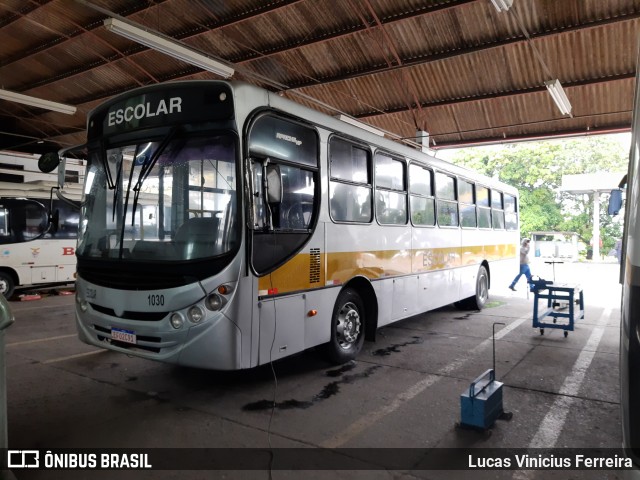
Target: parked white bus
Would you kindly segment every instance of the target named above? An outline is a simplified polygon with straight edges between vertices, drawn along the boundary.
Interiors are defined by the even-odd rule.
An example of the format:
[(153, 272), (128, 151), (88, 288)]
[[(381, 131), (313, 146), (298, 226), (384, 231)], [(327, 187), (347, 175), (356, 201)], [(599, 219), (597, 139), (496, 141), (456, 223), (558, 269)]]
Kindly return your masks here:
[[(75, 251), (78, 227), (79, 209), (58, 199), (50, 200), (51, 188), (48, 182), (38, 181), (25, 184), (0, 182), (0, 293), (8, 299), (12, 296), (16, 287), (25, 287), (71, 283), (75, 281), (76, 264)], [(75, 198), (79, 202), (79, 194), (68, 193), (70, 199)]]
[(511, 187), (295, 103), (252, 85), (214, 81), (191, 81), (148, 86), (111, 99), (88, 115), (87, 165), (77, 252), (78, 267), (76, 320), (80, 339), (90, 344), (159, 361), (209, 369), (228, 370), (254, 367), (322, 344), (331, 359), (340, 363), (356, 357), (366, 337), (373, 339), (377, 327), (455, 302), (478, 309), (487, 301), (490, 282), (501, 276), (505, 285), (517, 271), (517, 247), (519, 243), (517, 190)]

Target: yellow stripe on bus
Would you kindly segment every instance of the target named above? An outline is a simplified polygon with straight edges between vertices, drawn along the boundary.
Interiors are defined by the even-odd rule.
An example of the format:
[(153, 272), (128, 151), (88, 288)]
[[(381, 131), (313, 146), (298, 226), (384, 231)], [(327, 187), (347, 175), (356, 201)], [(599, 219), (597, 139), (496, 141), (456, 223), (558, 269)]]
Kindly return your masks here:
[(300, 253), (269, 275), (259, 278), (259, 290), (270, 294), (278, 294), (323, 287), (327, 285), (337, 285), (345, 283), (355, 276), (363, 276), (370, 279), (377, 279), (479, 264), (484, 260), (491, 261), (516, 257), (516, 246), (512, 244), (473, 246), (427, 249), (348, 252), (338, 252), (320, 255), (320, 265), (319, 274), (311, 263), (318, 258), (307, 253)]

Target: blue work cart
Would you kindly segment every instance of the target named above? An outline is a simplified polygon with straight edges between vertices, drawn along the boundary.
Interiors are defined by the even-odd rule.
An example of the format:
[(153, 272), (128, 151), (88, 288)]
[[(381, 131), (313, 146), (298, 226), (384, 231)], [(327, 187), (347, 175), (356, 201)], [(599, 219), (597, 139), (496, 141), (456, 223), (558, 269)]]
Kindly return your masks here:
[[(544, 328), (563, 329), (566, 338), (569, 331), (574, 331), (574, 326), (576, 321), (584, 318), (584, 297), (582, 288), (578, 285), (572, 284), (555, 284), (551, 282), (542, 281), (533, 283), (531, 288), (534, 294), (533, 328), (540, 328), (540, 335), (544, 335)], [(539, 302), (546, 300), (546, 307), (540, 309)], [(551, 318), (553, 322), (545, 321)]]

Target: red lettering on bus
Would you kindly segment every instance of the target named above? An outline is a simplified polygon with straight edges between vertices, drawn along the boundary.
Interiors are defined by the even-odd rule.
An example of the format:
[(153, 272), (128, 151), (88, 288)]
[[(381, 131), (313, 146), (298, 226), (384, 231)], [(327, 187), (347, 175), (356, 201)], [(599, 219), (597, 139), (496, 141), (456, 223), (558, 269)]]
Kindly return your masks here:
[(72, 247), (63, 247), (63, 251), (62, 255), (66, 256), (67, 255), (74, 255), (75, 253), (74, 248)]

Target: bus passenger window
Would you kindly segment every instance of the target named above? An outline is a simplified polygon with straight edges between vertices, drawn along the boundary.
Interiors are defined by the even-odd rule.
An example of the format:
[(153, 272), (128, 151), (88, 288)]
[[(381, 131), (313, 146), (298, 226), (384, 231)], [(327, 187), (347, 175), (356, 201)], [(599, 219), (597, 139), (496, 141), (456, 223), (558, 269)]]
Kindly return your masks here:
[(405, 166), (403, 161), (378, 153), (375, 157), (376, 197), (376, 216), (380, 224), (390, 224), (405, 225), (407, 221), (407, 206), (405, 176)]
[(460, 223), (462, 227), (471, 228), (475, 228), (477, 225), (476, 217), (475, 194), (475, 188), (474, 184), (463, 180), (459, 180), (458, 184), (460, 216)]
[(331, 217), (334, 221), (368, 223), (372, 220), (372, 195), (370, 151), (339, 138), (335, 137), (330, 140), (330, 183), (329, 188)]
[(443, 173), (436, 173), (437, 210), (437, 214), (438, 224), (441, 226), (458, 226), (458, 205), (456, 197), (455, 180), (454, 178)]
[(491, 190), (491, 195), (492, 225), (494, 229), (505, 229), (505, 221), (503, 203), (503, 193), (495, 190)]
[(9, 214), (9, 210), (5, 208), (0, 208), (0, 237), (5, 237), (9, 235), (8, 218)]
[(518, 230), (518, 216), (516, 206), (516, 201), (515, 197), (507, 194), (504, 194), (504, 203), (505, 225), (507, 230)]
[(410, 199), (411, 217), (412, 223), (417, 226), (435, 226), (435, 204), (433, 188), (433, 171), (416, 164), (411, 164), (409, 168)]
[(491, 228), (491, 210), (489, 200), (489, 190), (485, 187), (477, 186), (476, 189), (477, 215), (479, 228)]

